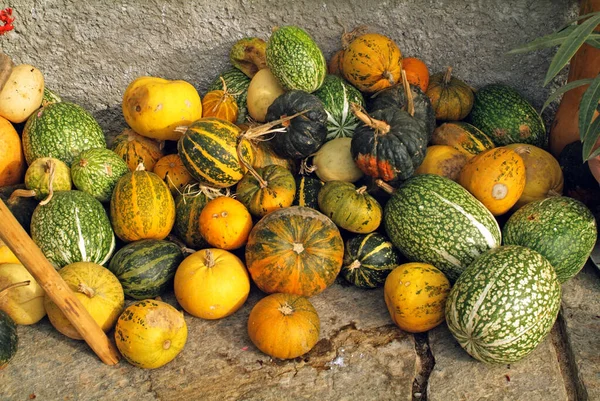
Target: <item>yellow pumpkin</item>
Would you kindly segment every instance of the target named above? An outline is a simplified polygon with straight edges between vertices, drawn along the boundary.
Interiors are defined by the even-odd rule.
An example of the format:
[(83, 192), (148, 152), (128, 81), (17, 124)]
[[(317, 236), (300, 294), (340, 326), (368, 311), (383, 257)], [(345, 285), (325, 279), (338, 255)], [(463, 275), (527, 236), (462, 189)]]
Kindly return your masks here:
[(0, 310), (4, 311), (14, 320), (16, 324), (27, 325), (35, 324), (46, 315), (44, 304), (44, 300), (45, 292), (25, 267), (20, 264), (7, 264), (0, 265)]
[(384, 297), (391, 318), (398, 327), (405, 331), (413, 333), (425, 332), (439, 325), (445, 318), (445, 303), (451, 287), (449, 281), (441, 271), (432, 265), (424, 263), (407, 263), (398, 266), (387, 276), (384, 287)]
[(396, 84), (400, 82), (402, 63), (402, 58), (401, 51), (393, 40), (383, 35), (372, 33), (368, 33), (356, 37), (345, 49), (342, 58), (342, 72), (344, 77), (354, 86), (361, 91), (367, 93), (372, 93)]
[(120, 156), (126, 163), (131, 171), (135, 171), (139, 164), (143, 162), (144, 168), (148, 171), (152, 171), (157, 161), (165, 155), (160, 142), (142, 136), (130, 129), (126, 129), (115, 138), (112, 144), (112, 150)]
[(174, 290), (178, 303), (191, 315), (205, 319), (219, 319), (230, 315), (237, 311), (245, 302), (250, 290), (250, 279), (246, 268), (241, 260), (233, 254), (225, 250), (214, 248), (209, 248), (198, 251), (190, 255), (179, 265), (174, 278)]
[(504, 147), (498, 147), (480, 153), (468, 161), (461, 171), (458, 182), (472, 194), (495, 216), (503, 215), (514, 206), (521, 196), (525, 188), (526, 180), (525, 164), (521, 156), (511, 149)]
[(160, 140), (178, 140), (183, 133), (175, 129), (180, 126), (188, 126), (196, 120), (202, 117), (202, 105), (200, 97), (194, 86), (184, 80), (169, 80), (157, 77), (144, 76), (136, 79), (129, 84), (123, 96), (122, 107), (123, 114), (128, 125), (136, 132), (147, 137)]
[(315, 309), (308, 299), (299, 295), (276, 293), (268, 296), (259, 301), (253, 308), (248, 319), (248, 333), (251, 340), (258, 349), (269, 356), (282, 359), (288, 359), (295, 358), (304, 354), (311, 350), (318, 340), (320, 331), (320, 322), (319, 317)]
[(173, 196), (175, 196), (179, 193), (181, 193), (186, 186), (194, 181), (193, 177), (189, 173), (183, 164), (178, 154), (170, 154), (163, 157), (157, 161), (152, 171), (165, 181)]
[(516, 210), (528, 203), (554, 196), (559, 196), (563, 193), (564, 180), (563, 173), (560, 165), (556, 159), (548, 152), (538, 147), (528, 144), (509, 144), (504, 147), (515, 150), (521, 157), (525, 164), (526, 179), (524, 191), (514, 207)]
[(0, 264), (6, 263), (17, 264), (22, 264), (19, 260), (10, 249), (4, 242), (0, 240)]
[(428, 174), (436, 174), (450, 179), (456, 181), (461, 170), (467, 161), (467, 157), (465, 154), (451, 146), (447, 145), (434, 145), (427, 147), (425, 158), (420, 166), (414, 172), (415, 175)]
[(0, 116), (0, 187), (21, 183), (23, 180), (27, 165), (23, 153), (21, 139), (19, 135), (13, 126), (10, 121)]
[[(100, 265), (90, 262), (77, 262), (68, 265), (57, 271), (97, 324), (106, 332), (112, 328), (124, 307), (124, 294), (123, 289), (117, 277), (107, 269)], [(75, 339), (83, 339), (60, 309), (46, 294), (44, 302), (45, 308), (51, 323), (57, 330), (68, 337)]]
[(134, 366), (147, 369), (159, 368), (174, 359), (182, 350), (186, 344), (188, 330), (183, 314), (167, 303), (156, 300), (148, 299), (136, 302), (125, 309), (117, 321), (115, 329), (115, 341), (118, 349), (125, 359)]
[(227, 196), (220, 196), (207, 202), (202, 210), (199, 218), (200, 226), (200, 234), (211, 246), (222, 249), (231, 250), (242, 247), (246, 242), (253, 225), (251, 215), (246, 207), (239, 201)]

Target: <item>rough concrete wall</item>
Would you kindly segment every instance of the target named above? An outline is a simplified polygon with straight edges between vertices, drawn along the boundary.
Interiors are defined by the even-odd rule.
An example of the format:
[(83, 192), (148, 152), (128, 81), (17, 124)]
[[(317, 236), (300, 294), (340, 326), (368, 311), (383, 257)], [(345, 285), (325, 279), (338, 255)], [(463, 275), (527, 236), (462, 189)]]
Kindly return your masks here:
[(9, 4), (16, 14), (15, 29), (0, 38), (1, 49), (19, 63), (30, 63), (41, 69), (45, 75), (48, 87), (54, 89), (66, 99), (76, 102), (93, 112), (108, 133), (119, 131), (125, 124), (120, 111), (121, 96), (129, 82), (143, 74), (190, 81), (203, 95), (209, 83), (228, 65), (228, 51), (235, 41), (246, 36), (257, 36), (267, 40), (272, 26), (293, 24), (305, 28), (321, 47), (327, 59), (339, 47), (342, 25), (349, 29), (362, 24), (395, 40), (405, 56), (417, 56), (424, 60), (434, 73), (452, 64), (456, 75), (475, 87), (494, 82), (504, 82), (517, 88), (539, 109), (549, 93), (541, 85), (552, 51), (510, 56), (505, 52), (542, 34), (550, 33), (576, 14), (577, 0), (441, 0), (376, 1), (352, 0), (319, 1), (309, 0), (283, 1), (256, 0), (186, 1), (132, 0), (128, 1), (72, 0), (13, 0)]

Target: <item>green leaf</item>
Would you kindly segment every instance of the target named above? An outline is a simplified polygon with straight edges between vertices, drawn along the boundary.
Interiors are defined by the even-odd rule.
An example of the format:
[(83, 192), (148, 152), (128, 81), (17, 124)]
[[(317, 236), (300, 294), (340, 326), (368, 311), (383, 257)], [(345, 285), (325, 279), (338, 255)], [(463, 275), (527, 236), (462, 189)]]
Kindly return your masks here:
[(583, 160), (587, 160), (596, 156), (600, 153), (600, 147), (597, 149), (590, 155), (590, 153), (594, 146), (597, 140), (600, 135), (600, 118), (596, 118), (589, 127), (588, 136), (585, 141), (582, 141), (583, 147), (582, 154), (583, 152)]
[(590, 35), (600, 22), (600, 13), (588, 19), (574, 29), (559, 48), (556, 54), (553, 58), (546, 75), (543, 86), (545, 86), (560, 72)]
[(583, 95), (579, 105), (579, 123), (578, 121), (580, 136), (581, 141), (588, 141), (588, 131), (592, 123), (593, 116), (600, 100), (600, 74), (598, 74)]
[(515, 54), (524, 53), (550, 47), (561, 45), (569, 35), (577, 26), (569, 26), (563, 30), (558, 32), (543, 36), (525, 44), (509, 51), (507, 54)]
[(560, 87), (554, 92), (551, 94), (544, 104), (542, 108), (541, 112), (560, 96), (568, 91), (577, 87), (590, 84), (594, 80), (591, 78), (587, 78), (568, 83)]
[(597, 11), (582, 15), (581, 15), (573, 19), (566, 23), (563, 27), (559, 29), (559, 31), (565, 29), (580, 20), (584, 19), (600, 14), (600, 11)]
[(590, 37), (586, 40), (586, 44), (587, 44), (596, 48), (600, 48), (600, 34), (595, 34), (597, 33), (590, 35)]

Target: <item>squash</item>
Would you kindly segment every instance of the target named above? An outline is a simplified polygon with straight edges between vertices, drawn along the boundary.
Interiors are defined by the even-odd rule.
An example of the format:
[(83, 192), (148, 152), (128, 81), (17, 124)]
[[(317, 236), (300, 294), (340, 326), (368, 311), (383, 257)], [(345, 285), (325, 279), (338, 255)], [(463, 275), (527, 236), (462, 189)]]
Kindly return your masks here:
[(322, 145), (313, 157), (313, 165), (312, 169), (319, 178), (321, 180), (325, 182), (337, 180), (340, 181), (354, 182), (358, 180), (363, 176), (363, 172), (358, 167), (354, 161), (351, 151), (351, 145), (352, 139), (348, 137), (339, 137), (331, 140)]
[(191, 315), (205, 319), (220, 319), (232, 314), (242, 307), (248, 297), (250, 289), (250, 279), (247, 271), (242, 261), (232, 253), (222, 249), (211, 248), (198, 251), (186, 257), (176, 270), (174, 285), (174, 290), (178, 303)]
[(430, 75), (429, 70), (426, 64), (421, 60), (417, 58), (413, 57), (409, 57), (402, 60), (402, 68), (406, 73), (408, 82), (412, 85), (418, 86), (423, 92), (426, 92), (429, 84)]
[(0, 241), (0, 264), (8, 263), (13, 264), (21, 264), (21, 263), (8, 246), (1, 240)]
[(523, 160), (525, 164), (525, 171), (526, 177), (524, 190), (521, 196), (514, 206), (515, 210), (529, 203), (538, 200), (544, 199), (551, 196), (558, 196), (562, 195), (564, 183), (563, 172), (559, 163), (550, 153), (536, 146), (527, 144), (509, 144), (504, 147), (515, 150)]
[(52, 198), (55, 191), (66, 191), (71, 190), (72, 186), (71, 177), (71, 170), (65, 163), (60, 160), (55, 158), (48, 157), (46, 158), (37, 158), (27, 169), (24, 181), (27, 189), (17, 189), (11, 194), (11, 199), (18, 197), (34, 197), (38, 200), (42, 200), (40, 204), (47, 204)]
[(360, 288), (374, 288), (382, 286), (390, 272), (400, 264), (400, 255), (388, 238), (383, 235), (376, 232), (366, 234), (358, 234), (349, 238), (345, 243), (344, 260), (341, 271), (341, 275), (349, 282)]
[[(77, 262), (68, 265), (59, 270), (59, 274), (98, 325), (106, 332), (112, 329), (124, 307), (124, 294), (123, 289), (117, 277), (106, 268), (91, 262)], [(79, 340), (83, 339), (56, 304), (45, 294), (44, 304), (50, 323), (60, 332), (70, 338)]]
[(13, 320), (4, 311), (0, 310), (0, 370), (4, 369), (17, 352), (18, 348), (18, 343), (17, 326)]
[(35, 111), (39, 108), (42, 102), (45, 82), (42, 72), (34, 66), (27, 64), (21, 64), (13, 67), (4, 85), (0, 87), (0, 116), (14, 123), (19, 123), (23, 122)]
[(402, 58), (401, 51), (393, 40), (383, 35), (372, 33), (368, 33), (357, 37), (352, 41), (344, 51), (342, 63), (342, 69), (344, 77), (354, 86), (362, 92), (368, 93), (372, 93), (400, 82), (402, 63)]
[(451, 146), (447, 145), (433, 145), (428, 147), (427, 146), (425, 158), (420, 166), (414, 172), (415, 175), (426, 174), (435, 174), (443, 176), (457, 182), (459, 173), (467, 161), (467, 156), (463, 153)]
[(311, 208), (293, 206), (283, 209), (277, 210), (263, 217), (253, 228), (249, 235), (245, 250), (246, 265), (254, 283), (265, 293), (282, 292), (306, 296), (313, 296), (323, 291), (334, 282), (341, 268), (343, 260), (343, 241), (337, 227), (327, 216)]
[(495, 146), (491, 139), (479, 129), (469, 123), (463, 122), (446, 122), (435, 129), (431, 141), (432, 145), (447, 145), (451, 146), (465, 154), (468, 159), (486, 150), (494, 148)]
[(188, 330), (183, 314), (170, 305), (161, 301), (148, 299), (139, 301), (127, 307), (119, 317), (115, 327), (115, 342), (118, 349), (125, 359), (134, 366), (146, 369), (153, 369), (158, 368), (172, 361), (184, 348), (187, 338)]
[(437, 326), (445, 320), (445, 304), (451, 288), (448, 280), (442, 272), (431, 264), (414, 262), (400, 265), (389, 274), (384, 284), (384, 297), (391, 318), (400, 329), (413, 333), (425, 332)]
[(229, 54), (229, 59), (232, 65), (250, 78), (251, 78), (261, 69), (267, 68), (266, 61), (266, 42), (262, 39), (255, 37), (246, 37), (237, 41), (232, 47)]
[(291, 206), (296, 192), (296, 186), (293, 174), (284, 167), (277, 165), (270, 165), (264, 168), (254, 169), (248, 165), (248, 171), (237, 185), (236, 190), (236, 197), (248, 210), (254, 216), (261, 217), (275, 210)]
[(474, 94), (472, 88), (462, 81), (452, 76), (452, 67), (448, 67), (445, 73), (437, 73), (431, 76), (428, 88), (426, 92), (430, 99), (435, 112), (435, 115), (438, 120), (453, 121), (462, 120), (468, 115), (472, 108), (474, 103)]
[(167, 185), (157, 174), (143, 170), (143, 165), (140, 165), (138, 170), (126, 174), (119, 179), (113, 191), (110, 203), (110, 220), (115, 233), (122, 241), (129, 242), (144, 239), (165, 239), (170, 232), (175, 222), (175, 206), (173, 198)]
[(23, 154), (21, 138), (9, 120), (5, 119), (4, 117), (0, 117), (0, 187), (17, 184), (22, 182), (27, 166), (25, 158)]
[(303, 159), (315, 152), (324, 143), (327, 133), (327, 114), (320, 99), (314, 95), (300, 90), (291, 90), (278, 97), (267, 110), (266, 121), (271, 122), (285, 117), (303, 113), (294, 118), (282, 123), (284, 130), (274, 135), (270, 142), (276, 152), (281, 156), (293, 159)]
[(198, 249), (206, 247), (207, 243), (200, 233), (200, 215), (202, 210), (207, 202), (217, 196), (222, 196), (223, 193), (204, 187), (199, 187), (198, 184), (191, 184), (186, 187), (181, 194), (178, 195), (175, 200), (176, 214), (176, 218), (174, 226), (174, 232), (178, 238), (182, 240), (187, 246), (193, 249)]
[(256, 121), (261, 122), (265, 121), (266, 114), (269, 107), (277, 97), (284, 93), (284, 90), (278, 81), (268, 68), (265, 68), (258, 71), (251, 80), (248, 87), (247, 102), (248, 114)]
[(340, 49), (335, 52), (327, 64), (327, 72), (332, 75), (343, 76), (342, 70), (344, 50)]
[(131, 171), (135, 171), (138, 165), (142, 163), (147, 171), (152, 171), (156, 162), (165, 155), (161, 143), (140, 135), (131, 129), (126, 129), (114, 139), (111, 149), (121, 157), (127, 164)]
[(367, 186), (363, 186), (357, 189), (355, 185), (351, 183), (340, 181), (331, 181), (326, 183), (319, 192), (318, 197), (319, 209), (335, 223), (339, 227), (354, 233), (369, 233), (377, 229), (381, 223), (382, 215), (382, 207), (366, 190)]
[(503, 215), (514, 206), (523, 193), (526, 183), (526, 177), (525, 164), (522, 158), (514, 150), (504, 147), (499, 147), (482, 152), (468, 161), (460, 172), (458, 183), (468, 190), (473, 195), (495, 216)]
[(193, 178), (183, 164), (178, 154), (170, 154), (163, 157), (157, 161), (152, 171), (160, 177), (168, 186), (173, 196), (175, 196), (179, 193), (189, 184), (193, 182)]
[(223, 85), (222, 89), (209, 91), (202, 100), (202, 106), (203, 112), (202, 117), (215, 117), (234, 123), (237, 121), (239, 109), (235, 99), (231, 93), (229, 93), (225, 80), (221, 77)]
[(109, 202), (116, 184), (120, 177), (121, 177), (130, 171), (128, 166), (123, 159), (112, 150), (104, 148), (95, 148), (83, 151), (74, 160), (71, 166), (71, 177), (75, 186), (79, 189), (90, 194), (102, 202)]
[[(196, 120), (202, 117), (202, 105), (200, 97), (194, 86), (184, 80), (169, 80), (157, 77), (144, 76), (137, 78), (128, 85), (123, 96), (122, 109), (125, 120), (132, 129), (143, 136), (159, 140), (178, 140), (181, 136), (181, 132), (175, 129), (180, 126), (187, 126)], [(145, 167), (151, 171), (150, 166)]]
[(263, 298), (253, 307), (248, 319), (248, 335), (255, 346), (264, 353), (272, 357), (282, 359), (290, 359), (298, 357), (310, 351), (318, 341), (320, 332), (320, 320), (316, 310), (306, 297), (291, 294), (277, 293)]
[(201, 212), (199, 217), (200, 229), (200, 234), (211, 246), (227, 250), (233, 250), (241, 247), (246, 243), (253, 224), (251, 215), (243, 203), (236, 199), (226, 196), (220, 196), (207, 202)]
[(0, 267), (0, 309), (8, 314), (16, 324), (23, 325), (28, 325), (35, 324), (46, 315), (44, 304), (44, 300), (45, 292), (35, 279), (23, 265), (19, 264), (2, 264)]
[(318, 194), (324, 183), (319, 179), (313, 176), (300, 174), (295, 176), (296, 186), (296, 193), (292, 204), (296, 206), (309, 207), (318, 210)]
[(252, 168), (263, 168), (275, 164), (284, 167), (294, 173), (297, 171), (297, 163), (292, 159), (279, 156), (273, 149), (269, 141), (258, 140), (256, 141), (251, 141), (251, 143), (254, 155), (254, 160), (252, 164)]

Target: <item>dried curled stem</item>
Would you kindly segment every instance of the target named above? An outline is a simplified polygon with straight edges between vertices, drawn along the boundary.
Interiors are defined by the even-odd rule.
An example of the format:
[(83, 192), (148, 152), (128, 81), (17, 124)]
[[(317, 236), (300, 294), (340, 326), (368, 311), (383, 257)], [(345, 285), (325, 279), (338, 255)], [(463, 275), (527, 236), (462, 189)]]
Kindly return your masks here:
[(361, 105), (356, 103), (351, 103), (351, 110), (357, 118), (363, 122), (366, 125), (374, 129), (377, 133), (382, 134), (387, 134), (391, 128), (389, 124), (384, 121), (378, 120), (371, 118)]

